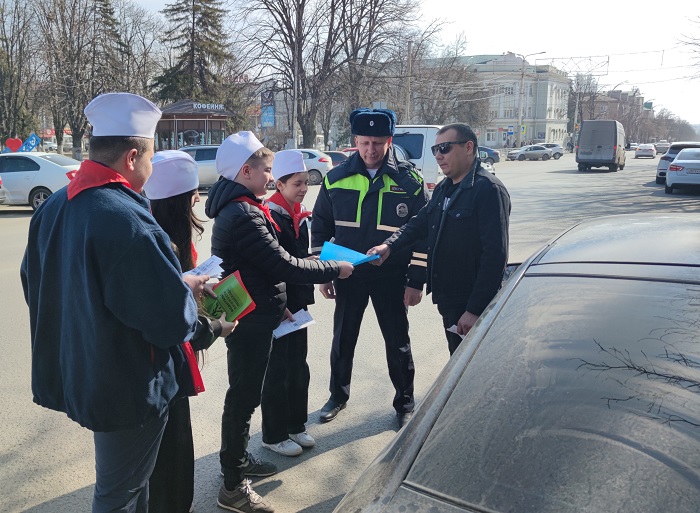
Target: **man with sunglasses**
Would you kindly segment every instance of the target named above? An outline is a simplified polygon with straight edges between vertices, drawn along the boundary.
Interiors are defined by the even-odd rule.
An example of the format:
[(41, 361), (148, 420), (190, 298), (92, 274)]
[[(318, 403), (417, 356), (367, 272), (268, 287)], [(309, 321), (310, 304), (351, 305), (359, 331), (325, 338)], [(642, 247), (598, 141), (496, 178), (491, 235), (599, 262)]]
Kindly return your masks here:
[(511, 207), (509, 195), (504, 185), (493, 175), (482, 168), (477, 154), (478, 146), (476, 135), (468, 125), (456, 123), (442, 127), (438, 132), (435, 145), (430, 148), (446, 178), (436, 187), (430, 202), (418, 214), (382, 244), (369, 250), (367, 254), (380, 254), (380, 259), (372, 262), (379, 266), (396, 251), (404, 251), (416, 243), (427, 239), (428, 268), (426, 293), (432, 293), (432, 298), (442, 317), (445, 330), (456, 325), (456, 333), (446, 331), (450, 355), (454, 352), (499, 289), (507, 260), (508, 244), (508, 226)]
[[(313, 210), (311, 251), (318, 255), (324, 242), (334, 239), (335, 243), (363, 253), (396, 231), (422, 208), (426, 202), (423, 180), (410, 163), (397, 162), (391, 143), (396, 121), (394, 111), (379, 109), (356, 109), (350, 115), (350, 123), (358, 151), (326, 175)], [(400, 428), (411, 417), (414, 407), (414, 367), (408, 330), (407, 308), (420, 302), (425, 276), (427, 254), (423, 248), (417, 246), (412, 254), (410, 250), (396, 251), (382, 269), (368, 265), (359, 265), (349, 279), (321, 285), (319, 290), (326, 299), (335, 299), (334, 328), (331, 356), (330, 398), (321, 410), (320, 422), (332, 421), (344, 409), (349, 398), (354, 353), (364, 312), (371, 298), (384, 340), (389, 374), (395, 390), (393, 404)]]

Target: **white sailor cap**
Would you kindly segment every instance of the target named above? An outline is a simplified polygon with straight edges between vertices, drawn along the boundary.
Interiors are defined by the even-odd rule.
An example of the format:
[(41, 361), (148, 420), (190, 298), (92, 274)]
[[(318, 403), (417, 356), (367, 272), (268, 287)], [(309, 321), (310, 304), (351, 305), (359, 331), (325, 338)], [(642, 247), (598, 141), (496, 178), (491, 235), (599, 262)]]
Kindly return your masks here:
[(187, 153), (179, 150), (164, 150), (156, 153), (152, 160), (153, 172), (143, 188), (148, 198), (152, 200), (164, 199), (197, 189), (199, 185), (197, 162)]
[(307, 171), (304, 161), (303, 154), (297, 150), (283, 150), (276, 153), (275, 156), (272, 168), (272, 174), (275, 182), (284, 176)]
[(217, 173), (230, 180), (234, 180), (245, 163), (255, 152), (264, 146), (251, 131), (241, 131), (226, 138), (217, 150), (216, 161), (216, 165)]
[(106, 93), (96, 97), (85, 107), (84, 112), (92, 127), (92, 135), (97, 137), (106, 136), (112, 136), (154, 138), (157, 124), (161, 117), (161, 111), (156, 105), (141, 96), (129, 93)]

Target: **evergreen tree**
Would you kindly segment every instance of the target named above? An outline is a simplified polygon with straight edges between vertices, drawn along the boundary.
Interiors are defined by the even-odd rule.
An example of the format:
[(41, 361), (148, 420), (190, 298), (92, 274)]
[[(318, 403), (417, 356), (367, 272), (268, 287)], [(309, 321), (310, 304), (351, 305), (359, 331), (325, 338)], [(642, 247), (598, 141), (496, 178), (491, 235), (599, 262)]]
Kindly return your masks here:
[(223, 64), (230, 56), (227, 50), (227, 38), (224, 33), (221, 19), (226, 13), (220, 0), (191, 0), (187, 2), (167, 4), (163, 12), (172, 27), (166, 32), (165, 42), (170, 44), (176, 53), (176, 59), (173, 65), (154, 80), (153, 87), (162, 101), (170, 101), (186, 98), (196, 98), (202, 101), (215, 100), (219, 92), (218, 74), (214, 71)]

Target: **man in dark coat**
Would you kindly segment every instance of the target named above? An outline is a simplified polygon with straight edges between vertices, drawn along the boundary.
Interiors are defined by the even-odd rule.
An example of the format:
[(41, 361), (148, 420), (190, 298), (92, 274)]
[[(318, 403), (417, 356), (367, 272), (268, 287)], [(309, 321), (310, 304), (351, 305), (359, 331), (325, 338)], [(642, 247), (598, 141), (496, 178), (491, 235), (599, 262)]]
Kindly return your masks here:
[(500, 288), (508, 254), (508, 227), (511, 205), (507, 189), (495, 176), (483, 169), (477, 156), (478, 145), (476, 136), (468, 125), (458, 123), (444, 126), (439, 130), (432, 151), (446, 178), (436, 188), (428, 205), (424, 208), (399, 231), (387, 239), (383, 244), (371, 249), (367, 254), (378, 254), (382, 257), (376, 263), (380, 266), (394, 251), (402, 251), (419, 241), (427, 241), (428, 263), (427, 289), (442, 316), (445, 329), (451, 328), (456, 332), (446, 331), (450, 354), (453, 353)]

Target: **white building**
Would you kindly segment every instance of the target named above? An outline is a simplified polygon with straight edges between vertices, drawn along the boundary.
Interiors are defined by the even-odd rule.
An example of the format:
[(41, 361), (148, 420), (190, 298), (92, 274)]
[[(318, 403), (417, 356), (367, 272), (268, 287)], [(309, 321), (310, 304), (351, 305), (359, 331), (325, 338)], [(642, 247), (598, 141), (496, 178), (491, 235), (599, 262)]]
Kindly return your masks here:
[(482, 78), (482, 82), (490, 91), (489, 122), (478, 131), (479, 144), (495, 148), (502, 148), (506, 144), (512, 146), (517, 140), (519, 110), (522, 101), (522, 122), (521, 141), (551, 142), (563, 145), (567, 141), (568, 101), (571, 81), (564, 72), (550, 65), (531, 65), (518, 56), (510, 52), (502, 55), (481, 55), (465, 57), (465, 62)]

